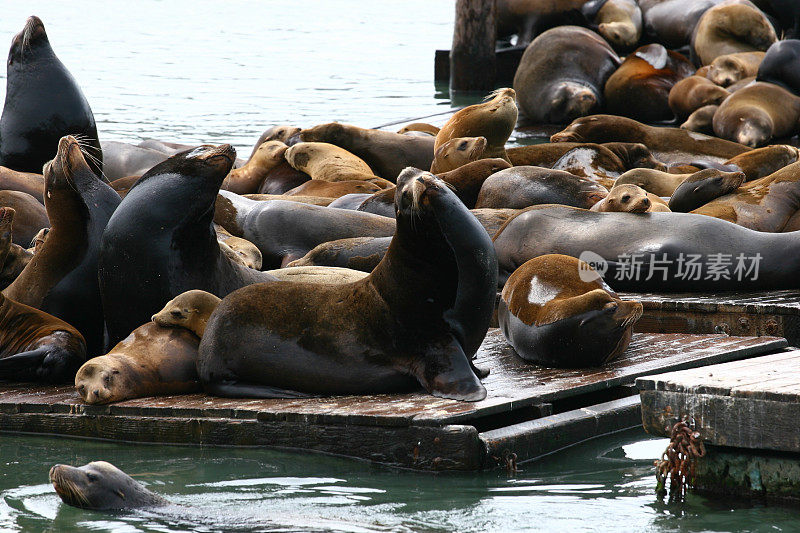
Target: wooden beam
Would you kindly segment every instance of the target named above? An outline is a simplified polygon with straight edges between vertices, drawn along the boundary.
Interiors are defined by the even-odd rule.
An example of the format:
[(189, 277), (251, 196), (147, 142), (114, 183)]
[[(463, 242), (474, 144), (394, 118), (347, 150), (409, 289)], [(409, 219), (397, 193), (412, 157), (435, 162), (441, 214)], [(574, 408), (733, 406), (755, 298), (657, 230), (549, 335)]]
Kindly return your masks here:
[(453, 44), (450, 53), (450, 90), (454, 92), (488, 92), (494, 88), (496, 73), (495, 43), (496, 39), (496, 0), (457, 0)]

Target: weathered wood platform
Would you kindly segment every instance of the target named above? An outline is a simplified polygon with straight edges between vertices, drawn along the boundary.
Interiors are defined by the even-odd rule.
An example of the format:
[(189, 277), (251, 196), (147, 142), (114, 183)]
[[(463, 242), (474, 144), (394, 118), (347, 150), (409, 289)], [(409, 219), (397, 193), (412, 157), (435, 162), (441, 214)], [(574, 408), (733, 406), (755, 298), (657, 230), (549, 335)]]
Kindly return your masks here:
[(199, 394), (172, 397), (138, 399), (105, 406), (82, 405), (72, 387), (0, 386), (0, 431), (40, 433), (129, 441), (218, 445), (258, 445), (332, 453), (404, 467), (429, 470), (476, 470), (502, 464), (505, 453), (514, 452), (519, 462), (601, 434), (639, 425), (640, 417), (633, 381), (638, 376), (746, 358), (783, 349), (785, 339), (731, 337), (718, 335), (636, 334), (624, 356), (603, 368), (575, 370), (547, 369), (526, 363), (513, 352), (498, 330), (490, 330), (476, 361), (492, 370), (484, 382), (488, 391), (487, 399), (477, 403), (455, 402), (420, 393), (350, 397), (333, 397), (297, 400), (227, 400)]
[(783, 290), (743, 293), (695, 294), (677, 294), (621, 293), (623, 299), (637, 299), (643, 303), (644, 314), (635, 327), (635, 331), (674, 333), (726, 333), (731, 335), (748, 336), (767, 335), (785, 337), (792, 346), (800, 346), (800, 290)]

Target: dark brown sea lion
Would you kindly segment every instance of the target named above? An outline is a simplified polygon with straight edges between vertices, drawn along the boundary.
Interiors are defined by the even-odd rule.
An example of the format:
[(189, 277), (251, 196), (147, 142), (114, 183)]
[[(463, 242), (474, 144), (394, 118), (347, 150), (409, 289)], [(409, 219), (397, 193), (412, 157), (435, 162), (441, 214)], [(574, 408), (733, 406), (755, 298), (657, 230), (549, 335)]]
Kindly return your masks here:
[(272, 140), (263, 143), (257, 147), (246, 164), (239, 168), (232, 170), (223, 182), (221, 188), (239, 194), (249, 194), (258, 192), (262, 183), (270, 171), (281, 162), (285, 160), (284, 155), (288, 148), (284, 142)]
[(71, 135), (81, 139), (93, 172), (101, 176), (103, 157), (91, 108), (74, 78), (54, 53), (42, 22), (38, 17), (32, 16), (27, 19), (24, 29), (13, 38), (7, 61), (7, 78), (5, 102), (0, 120), (0, 165), (22, 172), (40, 172), (45, 163), (53, 157), (62, 136)]
[(494, 242), (501, 274), (511, 273), (529, 259), (551, 253), (582, 257), (618, 289), (642, 292), (683, 292), (738, 290), (796, 289), (798, 283), (796, 266), (800, 260), (800, 240), (797, 233), (770, 233), (755, 231), (712, 217), (686, 213), (598, 213), (566, 206), (535, 206), (527, 209), (509, 221), (495, 237)]
[(689, 61), (679, 54), (668, 50), (659, 44), (648, 44), (637, 49), (634, 53), (630, 54), (614, 73), (607, 80), (604, 92), (608, 113), (629, 117), (644, 122), (652, 122), (668, 120), (673, 117), (668, 102), (670, 91), (677, 82), (693, 74), (695, 69)]
[(604, 39), (590, 30), (574, 26), (564, 26), (545, 31), (526, 48), (515, 75), (513, 84), (521, 111), (532, 122), (562, 124), (579, 117), (591, 114), (604, 105), (603, 92), (607, 80), (620, 64), (620, 59)]
[(747, 182), (729, 194), (720, 197), (692, 211), (694, 213), (722, 219), (747, 228), (764, 232), (780, 232), (800, 208), (800, 163), (793, 163), (766, 177)]
[(736, 190), (744, 183), (745, 176), (743, 172), (720, 173), (719, 175), (714, 175), (707, 169), (690, 176), (677, 187), (670, 197), (668, 206), (671, 210), (677, 212), (689, 212), (713, 200)]
[(625, 165), (613, 152), (601, 145), (591, 144), (577, 146), (564, 154), (561, 158), (552, 165), (551, 169), (565, 171), (580, 177), (587, 178), (607, 188), (612, 187), (616, 178), (626, 171)]
[(119, 195), (93, 172), (86, 160), (79, 142), (74, 137), (68, 136), (60, 140), (56, 157), (43, 168), (46, 183), (45, 204), (51, 228), (43, 245), (13, 283), (3, 290), (4, 296), (21, 303), (42, 310), (64, 320), (76, 328), (86, 340), (89, 357), (102, 353), (104, 330), (104, 313), (97, 276), (100, 240), (107, 223), (120, 202)]
[(86, 346), (83, 336), (69, 324), (47, 313), (14, 301), (0, 293), (0, 381), (26, 382), (41, 381), (52, 383), (70, 382), (79, 366), (86, 360)]
[(650, 150), (644, 144), (638, 143), (616, 142), (608, 142), (601, 145), (609, 150), (620, 159), (627, 170), (635, 168), (650, 168), (660, 170), (666, 170), (666, 165), (654, 157)]
[(320, 243), (343, 238), (365, 236), (391, 236), (395, 230), (395, 220), (362, 212), (328, 208), (295, 202), (279, 201), (256, 202), (226, 191), (220, 191), (220, 197), (217, 201), (214, 220), (232, 234), (243, 238), (255, 244), (263, 254), (263, 268), (278, 268), (301, 257)]
[(564, 129), (551, 137), (551, 142), (565, 142), (604, 143), (613, 141), (624, 142), (641, 143), (648, 147), (657, 159), (667, 164), (706, 159), (711, 161), (720, 162), (724, 161), (749, 150), (747, 146), (681, 129), (649, 126), (628, 118), (610, 115), (596, 115), (577, 119)]
[(229, 145), (200, 147), (171, 157), (146, 173), (130, 191), (110, 220), (102, 237), (98, 271), (110, 347), (119, 342), (144, 323), (170, 299), (188, 290), (201, 289), (221, 297), (238, 288), (251, 283), (275, 280), (270, 275), (242, 266), (221, 251), (213, 225), (214, 207), (220, 185), (231, 169), (236, 151)]
[(37, 199), (40, 203), (44, 204), (44, 178), (42, 174), (20, 172), (4, 167), (0, 167), (0, 190), (13, 190), (27, 193)]
[[(455, 193), (468, 208), (474, 208), (481, 186), (488, 177), (504, 169), (511, 168), (511, 164), (504, 160), (499, 158), (491, 158), (487, 159), (481, 159), (467, 164), (448, 172), (442, 173), (436, 176), (452, 186)], [(383, 197), (384, 204), (392, 198)]]
[(800, 126), (797, 122), (800, 118), (800, 98), (780, 86), (764, 82), (758, 82), (739, 90), (725, 100), (714, 115), (713, 124), (715, 134), (719, 137), (735, 141), (741, 144), (752, 147), (762, 146), (774, 138), (789, 137), (795, 134)]
[(411, 136), (373, 129), (366, 129), (350, 125), (335, 123), (329, 123), (302, 130), (300, 137), (304, 142), (325, 142), (337, 145), (362, 159), (368, 164), (375, 174), (387, 180), (394, 181), (401, 171), (408, 166), (419, 168), (430, 168), (434, 155), (435, 138)]
[(487, 396), (470, 361), (486, 334), (493, 311), (496, 288), (496, 264), (487, 233), (447, 186), (430, 173), (410, 168), (399, 175), (396, 195), (397, 229), (386, 256), (368, 277), (348, 285), (314, 285), (295, 283), (258, 284), (241, 289), (224, 298), (210, 318), (199, 351), (198, 370), (205, 389), (212, 394), (236, 397), (293, 397), (306, 394), (364, 394), (414, 389), (419, 383), (432, 395), (475, 402)]
[(660, 198), (635, 185), (627, 184), (622, 184), (612, 188), (604, 199), (598, 202), (591, 207), (591, 211), (602, 212), (618, 212), (641, 213), (661, 211), (666, 212), (671, 211)]
[(790, 164), (797, 162), (800, 156), (800, 152), (797, 147), (786, 145), (771, 145), (746, 152), (731, 159), (725, 162), (725, 165), (734, 165), (746, 174), (746, 181), (750, 181), (767, 176)]
[(668, 103), (670, 109), (679, 120), (684, 120), (698, 109), (708, 105), (718, 105), (732, 93), (705, 77), (694, 75), (686, 78), (676, 83), (669, 92)]
[(0, 207), (9, 207), (15, 209), (13, 241), (16, 244), (27, 247), (35, 236), (41, 229), (51, 227), (44, 206), (40, 203), (32, 196), (26, 193), (19, 191), (0, 190)]
[(435, 174), (439, 174), (451, 171), (482, 158), (487, 148), (487, 142), (485, 137), (457, 137), (451, 139), (444, 143), (436, 149), (433, 162), (429, 170)]
[(170, 505), (167, 500), (150, 491), (141, 484), (110, 463), (103, 461), (95, 461), (79, 468), (60, 464), (55, 465), (50, 469), (49, 478), (57, 493), (64, 503), (81, 509), (102, 510), (114, 510), (159, 507)]
[(277, 195), (282, 194), (310, 180), (310, 176), (304, 172), (294, 169), (285, 159), (280, 162), (267, 173), (258, 190), (258, 194), (272, 194)]
[(519, 209), (538, 204), (561, 204), (589, 208), (607, 195), (607, 189), (591, 180), (579, 177), (564, 171), (528, 166), (522, 166), (511, 168), (495, 173), (484, 181), (475, 205), (476, 208), (506, 208)]
[(711, 136), (714, 136), (713, 123), (713, 117), (719, 107), (718, 105), (706, 105), (695, 110), (680, 126), (680, 128)]
[(395, 214), (393, 198), (395, 193), (395, 189), (386, 189), (375, 193), (361, 202), (356, 210), (392, 218), (394, 218)]
[(379, 186), (368, 181), (360, 180), (350, 180), (333, 182), (317, 179), (312, 179), (284, 193), (285, 196), (308, 196), (334, 198), (338, 198), (347, 194), (362, 193), (375, 193), (382, 190)]
[(743, 79), (754, 76), (758, 73), (760, 63), (765, 58), (765, 53), (760, 51), (753, 52), (741, 52), (719, 56), (711, 62), (707, 77), (711, 81), (719, 86), (726, 87), (731, 85)]
[(510, 163), (515, 166), (539, 166), (549, 168), (568, 151), (582, 143), (575, 142), (563, 142), (559, 143), (540, 143), (524, 146), (506, 148)]
[[(505, 144), (513, 131), (517, 121), (518, 113), (515, 90), (508, 88), (500, 88), (488, 95), (485, 102), (465, 107), (456, 112), (442, 127), (436, 137), (434, 148), (434, 154), (447, 142), (457, 138), (470, 137), (482, 137), (486, 139), (487, 144), (482, 157), (508, 159), (505, 148)], [(444, 167), (442, 171), (452, 170)]]
[(498, 318), (501, 331), (517, 353), (526, 360), (540, 365), (571, 368), (599, 366), (614, 359), (624, 352), (631, 339), (633, 326), (643, 313), (642, 304), (637, 301), (622, 301), (591, 266), (573, 257), (555, 254), (550, 254), (534, 258), (521, 265), (509, 278), (503, 289), (498, 308)]
[(777, 39), (775, 31), (764, 13), (749, 2), (727, 1), (708, 9), (699, 20), (694, 30), (691, 44), (693, 55), (700, 65), (710, 65), (717, 57), (735, 53), (759, 51), (766, 51)]

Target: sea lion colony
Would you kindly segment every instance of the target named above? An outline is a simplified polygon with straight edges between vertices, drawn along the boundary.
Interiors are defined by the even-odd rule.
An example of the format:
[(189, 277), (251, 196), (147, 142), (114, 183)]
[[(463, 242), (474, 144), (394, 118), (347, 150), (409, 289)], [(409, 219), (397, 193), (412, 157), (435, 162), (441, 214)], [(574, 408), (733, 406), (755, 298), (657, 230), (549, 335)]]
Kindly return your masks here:
[[(42, 21), (32, 16), (12, 42), (8, 64), (8, 87), (0, 128), (0, 380), (73, 383), (85, 403), (108, 403), (136, 397), (205, 391), (214, 395), (245, 398), (283, 398), (421, 390), (446, 398), (477, 402), (487, 395), (480, 379), (486, 375), (472, 360), (489, 327), (498, 290), (500, 329), (520, 356), (534, 364), (566, 367), (602, 365), (624, 351), (643, 308), (638, 302), (621, 300), (614, 290), (700, 291), (797, 288), (800, 258), (800, 163), (797, 148), (773, 141), (797, 134), (800, 111), (799, 41), (777, 39), (797, 26), (793, 13), (733, 0), (704, 2), (705, 9), (688, 9), (686, 0), (559, 2), (573, 25), (579, 12), (587, 26), (561, 25), (534, 0), (500, 2), (498, 27), (528, 44), (512, 88), (497, 89), (482, 102), (457, 111), (441, 128), (417, 122), (396, 133), (331, 122), (310, 127), (274, 126), (264, 132), (245, 161), (228, 145), (189, 145), (149, 140), (137, 145), (99, 140), (91, 110), (77, 83), (51, 49)], [(564, 124), (548, 143), (519, 147), (506, 146), (519, 120)], [(675, 126), (707, 107), (705, 128), (718, 138)], [(691, 15), (694, 31), (686, 32), (686, 13)], [(673, 121), (673, 125), (652, 126), (644, 122)]]

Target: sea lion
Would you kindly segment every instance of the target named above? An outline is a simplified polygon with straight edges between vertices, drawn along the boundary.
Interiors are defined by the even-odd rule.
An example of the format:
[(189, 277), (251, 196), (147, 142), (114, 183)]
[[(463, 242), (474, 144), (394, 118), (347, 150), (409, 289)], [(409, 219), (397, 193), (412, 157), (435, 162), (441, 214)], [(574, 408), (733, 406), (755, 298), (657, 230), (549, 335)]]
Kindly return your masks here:
[(175, 155), (179, 152), (196, 148), (199, 145), (187, 145), (187, 144), (164, 141), (150, 138), (139, 142), (136, 146), (161, 152), (169, 156)]
[(223, 182), (221, 188), (239, 194), (257, 193), (262, 183), (270, 171), (279, 163), (284, 160), (284, 155), (288, 148), (284, 142), (272, 140), (263, 143), (257, 147), (246, 164), (239, 168), (232, 170)]
[(258, 194), (272, 194), (277, 195), (282, 194), (310, 180), (310, 176), (304, 172), (294, 169), (285, 159), (280, 162), (267, 173), (262, 182), (258, 190)]
[(320, 243), (341, 238), (365, 236), (391, 236), (395, 230), (395, 220), (373, 214), (284, 201), (259, 202), (250, 200), (226, 191), (220, 191), (214, 220), (232, 234), (243, 238), (255, 244), (263, 254), (263, 268), (279, 268), (300, 257)]
[(706, 105), (695, 110), (680, 126), (680, 128), (711, 136), (714, 136), (713, 123), (713, 117), (719, 107), (718, 105)]
[[(470, 137), (484, 137), (486, 141), (486, 147), (482, 157), (508, 159), (505, 148), (505, 144), (513, 131), (517, 121), (518, 113), (515, 90), (510, 88), (501, 88), (489, 94), (483, 103), (468, 106), (454, 113), (442, 127), (436, 136), (434, 148), (434, 155), (447, 142), (457, 138)], [(444, 167), (443, 171), (452, 170)]]
[(493, 208), (470, 209), (470, 211), (477, 219), (492, 238), (509, 219), (518, 214), (520, 210), (516, 209), (502, 208), (497, 209)]
[(92, 111), (78, 84), (51, 48), (43, 23), (38, 17), (32, 16), (27, 19), (24, 29), (13, 38), (7, 61), (7, 81), (5, 102), (0, 120), (0, 165), (22, 172), (40, 172), (44, 164), (52, 158), (62, 136), (72, 135), (80, 139), (86, 151), (90, 167), (96, 174), (101, 175), (103, 156)]
[[(86, 359), (86, 345), (83, 337), (78, 330), (59, 318), (29, 306), (14, 301), (0, 293), (0, 381), (62, 383), (71, 381), (77, 369)], [(4, 210), (0, 207), (0, 217)]]
[(487, 141), (485, 137), (457, 137), (449, 140), (438, 147), (435, 151), (434, 160), (429, 170), (435, 174), (439, 174), (451, 171), (482, 158), (487, 148)]
[(76, 508), (95, 510), (113, 510), (169, 506), (169, 501), (150, 491), (115, 466), (105, 461), (95, 461), (81, 467), (57, 464), (50, 469), (49, 476), (50, 481), (63, 502)]
[(195, 334), (198, 339), (203, 337), (208, 320), (211, 314), (222, 299), (212, 294), (201, 290), (190, 290), (179, 295), (168, 302), (161, 311), (152, 316), (151, 320), (157, 325), (164, 328), (173, 327), (185, 329)]
[(715, 175), (707, 170), (691, 175), (677, 187), (670, 197), (668, 206), (671, 210), (677, 212), (689, 212), (715, 199), (738, 189), (744, 183), (745, 174), (741, 172), (722, 173)]
[(357, 270), (370, 273), (382, 260), (391, 242), (392, 237), (357, 237), (332, 240), (321, 243), (310, 250), (302, 257), (288, 263), (287, 267), (329, 266)]
[(615, 187), (626, 184), (635, 185), (659, 197), (670, 197), (681, 183), (691, 178), (693, 182), (705, 180), (711, 180), (718, 177), (729, 180), (736, 179), (731, 173), (714, 168), (708, 168), (689, 173), (675, 173), (658, 171), (651, 169), (634, 169), (625, 173), (616, 180)]
[(301, 128), (289, 125), (275, 125), (264, 131), (256, 142), (249, 158), (248, 161), (252, 160), (259, 148), (266, 142), (277, 141), (288, 145), (289, 140), (298, 135), (302, 131)]
[(771, 7), (774, 14), (779, 20), (784, 32), (782, 38), (785, 40), (796, 39), (800, 38), (800, 5), (794, 0), (768, 0), (769, 7)]
[(800, 163), (796, 162), (784, 167), (768, 176), (744, 183), (741, 187), (726, 195), (717, 198), (692, 211), (694, 213), (722, 219), (747, 228), (763, 232), (781, 232), (800, 207)]
[[(504, 169), (511, 168), (511, 164), (501, 158), (491, 158), (487, 159), (481, 159), (464, 165), (451, 171), (436, 175), (441, 179), (452, 186), (455, 193), (464, 204), (470, 209), (474, 208), (481, 186), (488, 177)], [(382, 199), (385, 206), (390, 200), (393, 213), (393, 199), (385, 196)], [(380, 214), (372, 209), (373, 213)]]
[(693, 33), (691, 44), (692, 54), (700, 65), (709, 65), (720, 56), (742, 52), (765, 51), (778, 39), (774, 29), (763, 12), (750, 3), (723, 2), (707, 10), (698, 21)]
[(611, 115), (596, 115), (577, 119), (564, 129), (551, 137), (551, 142), (562, 142), (605, 143), (610, 141), (640, 143), (648, 147), (656, 158), (665, 163), (683, 163), (688, 160), (706, 160), (720, 162), (729, 159), (750, 149), (749, 147), (736, 143), (676, 128), (657, 127), (649, 126), (628, 118)]
[(625, 165), (613, 152), (601, 145), (591, 144), (577, 146), (564, 154), (561, 158), (552, 165), (551, 169), (565, 171), (580, 177), (587, 178), (607, 188), (612, 187), (616, 178), (626, 171)]
[(102, 352), (104, 332), (104, 316), (97, 276), (99, 247), (100, 239), (106, 225), (120, 201), (118, 194), (95, 174), (84, 157), (83, 148), (73, 136), (66, 136), (59, 141), (57, 155), (44, 167), (44, 177), (46, 182), (45, 205), (51, 229), (44, 244), (16, 279), (2, 292), (6, 297), (54, 315), (75, 327), (85, 337), (89, 357)]
[(764, 82), (758, 82), (735, 92), (722, 103), (713, 118), (714, 133), (719, 137), (731, 140), (753, 148), (764, 145), (772, 139), (792, 136), (798, 131), (800, 115), (800, 98), (780, 86)]
[(328, 123), (302, 130), (299, 137), (306, 142), (327, 142), (341, 147), (365, 161), (376, 175), (393, 182), (402, 170), (409, 166), (417, 168), (430, 168), (434, 155), (435, 138), (410, 136), (396, 133), (336, 123)]
[(765, 56), (765, 52), (757, 51), (753, 52), (743, 52), (723, 55), (717, 57), (711, 62), (707, 77), (711, 81), (719, 86), (726, 87), (743, 79), (757, 75), (761, 62)]
[(590, 367), (600, 366), (616, 358), (625, 351), (631, 340), (633, 326), (644, 313), (641, 302), (622, 300), (590, 265), (573, 257), (556, 254), (549, 254), (531, 259), (522, 265), (510, 276), (503, 289), (498, 307), (498, 318), (501, 331), (517, 353), (524, 359), (540, 365), (563, 368)]
[(546, 31), (534, 40), (526, 49), (514, 77), (513, 87), (517, 93), (518, 103), (524, 115), (533, 122), (541, 123), (562, 124), (582, 116), (589, 115), (604, 105), (603, 90), (608, 79), (620, 64), (620, 59), (604, 39), (590, 30), (574, 26), (563, 26)]
[(512, 147), (506, 148), (510, 163), (514, 166), (537, 166), (549, 168), (568, 151), (582, 144), (575, 142), (562, 142), (558, 143), (540, 143), (524, 146)]
[(642, 32), (642, 12), (635, 0), (595, 0), (584, 5), (584, 10), (588, 6), (600, 4), (602, 5), (592, 19), (597, 26), (597, 32), (617, 49), (626, 50), (633, 48), (639, 42)]
[(221, 226), (217, 224), (213, 224), (217, 238), (223, 252), (228, 253), (231, 258), (249, 268), (260, 270), (262, 266), (262, 257), (261, 253), (255, 245), (244, 239), (232, 235)]
[(616, 142), (608, 142), (601, 145), (609, 150), (621, 160), (626, 170), (637, 168), (650, 168), (658, 170), (666, 170), (666, 165), (654, 157), (651, 151), (644, 144), (638, 143)]
[(375, 193), (383, 189), (377, 185), (366, 180), (350, 180), (333, 182), (317, 179), (312, 179), (284, 193), (283, 196), (305, 196), (335, 198), (339, 198), (348, 194)]
[(694, 75), (677, 82), (669, 92), (668, 101), (669, 108), (679, 120), (684, 120), (697, 110), (704, 106), (721, 104), (731, 93), (705, 77)]
[(602, 200), (593, 205), (590, 210), (598, 212), (618, 212), (641, 213), (661, 211), (666, 212), (671, 211), (660, 198), (635, 185), (627, 184), (622, 184), (614, 187), (610, 190), (608, 195)]
[(125, 142), (109, 141), (102, 141), (102, 146), (104, 155), (103, 172), (107, 179), (111, 181), (134, 175), (141, 175), (157, 164), (162, 162), (168, 158), (168, 154), (148, 148), (133, 145)]
[(213, 146), (205, 145), (170, 157), (146, 173), (130, 191), (109, 221), (101, 241), (98, 272), (110, 347), (119, 342), (138, 326), (143, 324), (170, 299), (188, 290), (201, 289), (221, 297), (240, 287), (251, 283), (275, 280), (271, 276), (243, 266), (232, 260), (221, 251), (212, 222), (219, 187), (233, 165), (235, 150), (229, 145)]
[(135, 184), (142, 175), (132, 175), (117, 179), (112, 181), (109, 185), (119, 194), (120, 198), (124, 198), (130, 190)]
[(697, 23), (705, 12), (721, 0), (639, 0), (639, 5), (642, 11), (644, 31), (650, 38), (670, 49), (678, 49), (690, 44), (693, 31)]
[(538, 204), (560, 204), (586, 208), (590, 207), (607, 195), (607, 189), (591, 180), (579, 177), (564, 171), (528, 166), (520, 166), (503, 170), (492, 175), (484, 181), (475, 204), (475, 208), (508, 208), (519, 209)]
[[(0, 290), (4, 289), (14, 281), (31, 260), (34, 254), (32, 250), (28, 250), (20, 245), (13, 243), (13, 228), (15, 213), (13, 208), (8, 207), (6, 208), (0, 208)], [(46, 231), (42, 229), (40, 233)]]
[(653, 122), (672, 119), (672, 112), (668, 103), (670, 91), (677, 82), (692, 75), (695, 69), (689, 61), (679, 54), (668, 50), (661, 45), (656, 43), (643, 46), (628, 56), (614, 73), (606, 81), (604, 92), (608, 113), (629, 117), (644, 122)]
[(357, 210), (360, 205), (367, 199), (372, 197), (374, 195), (367, 193), (349, 193), (335, 199), (327, 206), (330, 207), (344, 209)]
[(800, 95), (800, 73), (797, 66), (800, 55), (800, 39), (787, 39), (775, 43), (770, 46), (759, 65), (756, 77), (757, 81), (773, 83), (781, 86), (789, 90), (796, 95)]
[(767, 176), (790, 164), (799, 160), (800, 152), (797, 147), (786, 145), (771, 145), (746, 152), (730, 159), (724, 163), (727, 165), (732, 165), (744, 172), (746, 176), (745, 181), (750, 181)]
[(539, 35), (549, 29), (566, 24), (587, 24), (586, 16), (580, 10), (588, 0), (498, 0), (496, 8), (496, 16), (497, 34), (500, 39), (516, 35), (515, 45), (519, 47), (526, 46)]
[(430, 124), (417, 122), (409, 124), (403, 127), (396, 132), (399, 134), (405, 134), (413, 132), (419, 132), (431, 135), (435, 137), (441, 129), (436, 126)]
[(36, 234), (42, 229), (50, 226), (45, 207), (32, 196), (26, 193), (19, 191), (0, 190), (0, 207), (9, 207), (15, 209), (14, 226), (14, 238), (13, 242), (18, 245), (27, 247)]
[(286, 282), (248, 286), (225, 297), (210, 318), (199, 349), (198, 371), (207, 393), (232, 397), (294, 397), (311, 394), (365, 394), (413, 389), (420, 383), (432, 395), (466, 401), (481, 401), (487, 394), (470, 362), (486, 334), (493, 312), (496, 288), (496, 264), (488, 235), (450, 189), (432, 174), (409, 167), (397, 177), (397, 229), (386, 256), (369, 276), (348, 285), (314, 285)]
[(329, 143), (315, 142), (303, 142), (290, 147), (285, 153), (285, 158), (295, 169), (305, 172), (313, 179), (332, 182), (354, 180), (367, 180), (376, 177), (370, 168), (364, 161), (341, 147)]
[(395, 218), (394, 200), (395, 188), (389, 188), (375, 193), (363, 200), (356, 208), (357, 211), (379, 215), (391, 218)]
[(643, 292), (695, 292), (700, 291), (790, 289), (797, 288), (796, 266), (800, 257), (800, 241), (797, 234), (769, 233), (755, 231), (712, 217), (686, 213), (598, 213), (566, 206), (533, 206), (510, 220), (495, 237), (494, 242), (501, 274), (510, 273), (531, 258), (553, 253), (592, 258), (591, 264), (602, 273), (606, 280), (620, 290)]
[(23, 192), (29, 194), (42, 204), (44, 204), (44, 178), (42, 174), (20, 172), (4, 167), (0, 166), (0, 190), (13, 190)]
[(316, 265), (300, 266), (289, 265), (287, 267), (266, 271), (281, 281), (297, 282), (302, 283), (333, 284), (345, 284), (360, 280), (366, 276), (366, 272), (354, 269), (330, 266), (320, 266)]
[(294, 195), (290, 196), (286, 195), (268, 194), (249, 194), (241, 196), (248, 199), (258, 201), (281, 200), (311, 204), (311, 205), (328, 206), (335, 198), (327, 197), (308, 196), (300, 195)]

